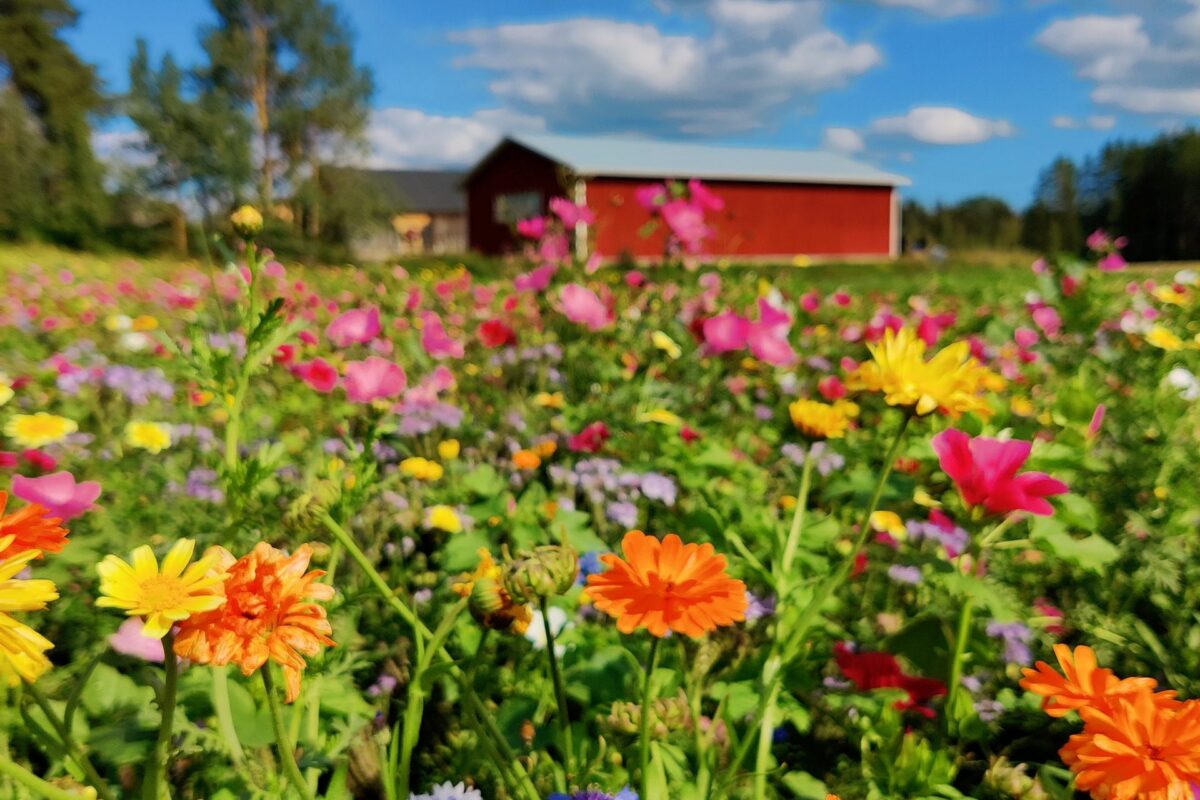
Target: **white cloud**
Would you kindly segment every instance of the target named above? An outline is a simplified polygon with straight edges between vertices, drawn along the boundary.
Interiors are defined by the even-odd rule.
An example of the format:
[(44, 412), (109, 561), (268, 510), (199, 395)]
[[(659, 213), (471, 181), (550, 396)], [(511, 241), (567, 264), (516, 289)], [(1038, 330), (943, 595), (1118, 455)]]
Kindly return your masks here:
[(826, 26), (824, 6), (820, 0), (676, 0), (659, 5), (668, 13), (698, 12), (707, 19), (707, 34), (667, 33), (656, 25), (601, 18), (574, 18), (543, 23), (511, 24), (455, 32), (450, 39), (469, 48), (456, 64), (494, 72), (491, 90), (508, 108), (545, 119), (554, 129), (698, 135), (718, 135), (750, 130), (765, 125), (773, 114), (807, 104), (818, 94), (843, 86), (883, 62), (881, 52), (871, 43), (852, 43)]
[(989, 0), (871, 0), (878, 5), (892, 7), (900, 7), (912, 9), (934, 16), (945, 17), (951, 17), (982, 14), (991, 10), (992, 6)]
[(369, 150), (366, 165), (377, 168), (394, 168), (436, 166), (460, 166), (472, 163), (498, 141), (505, 132), (542, 131), (546, 124), (539, 118), (501, 109), (480, 110), (466, 116), (437, 115), (410, 108), (392, 107), (374, 110), (367, 130)]
[(1054, 128), (1073, 130), (1079, 129), (1102, 130), (1111, 130), (1116, 126), (1117, 118), (1111, 115), (1092, 115), (1085, 118), (1078, 118), (1068, 115), (1057, 115), (1052, 118), (1051, 123)]
[(860, 132), (851, 128), (841, 127), (830, 127), (825, 129), (823, 137), (823, 145), (825, 149), (846, 154), (854, 154), (862, 152), (866, 147), (865, 139)]
[(1124, 3), (1138, 12), (1118, 15), (1084, 14), (1055, 21), (1038, 33), (1034, 40), (1049, 52), (1071, 62), (1079, 76), (1093, 82), (1091, 97), (1096, 102), (1139, 114), (1193, 116), (1200, 112), (1200, 52), (1200, 0), (1182, 2)]
[(924, 106), (915, 108), (904, 115), (876, 119), (869, 125), (869, 131), (875, 135), (906, 137), (923, 143), (941, 145), (961, 145), (981, 143), (995, 138), (1015, 135), (1015, 128), (1006, 120), (982, 118), (952, 107)]

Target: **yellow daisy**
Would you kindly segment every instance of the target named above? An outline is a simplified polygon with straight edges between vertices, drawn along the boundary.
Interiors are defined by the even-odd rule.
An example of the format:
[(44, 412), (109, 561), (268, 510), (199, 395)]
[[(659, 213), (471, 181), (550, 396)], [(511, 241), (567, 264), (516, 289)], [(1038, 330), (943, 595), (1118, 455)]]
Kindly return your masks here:
[(557, 409), (562, 409), (566, 407), (565, 398), (562, 392), (549, 393), (544, 391), (536, 394), (533, 399), (533, 403), (539, 407)]
[(448, 439), (439, 443), (437, 447), (439, 457), (444, 461), (453, 461), (459, 457), (461, 449), (461, 443), (456, 439)]
[(453, 507), (446, 505), (436, 505), (426, 510), (425, 521), (427, 528), (439, 530), (452, 534), (461, 532), (464, 528), (461, 519)]
[(888, 405), (906, 407), (923, 416), (938, 411), (954, 418), (971, 412), (987, 417), (992, 413), (983, 396), (986, 392), (1002, 389), (1006, 384), (1005, 380), (978, 363), (970, 354), (968, 342), (958, 342), (943, 349), (927, 360), (925, 342), (910, 329), (904, 328), (898, 332), (886, 331), (882, 342), (868, 346), (874, 359), (861, 365), (848, 378), (850, 389), (882, 392)]
[(156, 454), (172, 445), (171, 430), (169, 426), (162, 423), (143, 421), (130, 421), (125, 428), (125, 442), (132, 447), (142, 449)]
[(32, 415), (18, 414), (9, 419), (4, 428), (4, 433), (22, 447), (36, 449), (60, 441), (78, 430), (78, 424), (74, 421), (63, 417), (42, 412), (38, 412)]
[(843, 438), (853, 418), (858, 417), (859, 409), (857, 405), (848, 401), (840, 400), (832, 404), (806, 399), (799, 399), (789, 405), (790, 416), (795, 426), (805, 435), (814, 439)]
[[(10, 616), (8, 612), (41, 610), (58, 597), (58, 592), (53, 582), (46, 580), (22, 580), (14, 578), (32, 561), (40, 556), (40, 551), (30, 550), (0, 562), (0, 681), (12, 687), (22, 680), (31, 682), (50, 668), (51, 664), (44, 652), (53, 647), (53, 643), (29, 627)], [(0, 549), (4, 549), (10, 544), (13, 537), (0, 537)]]
[(411, 457), (400, 461), (400, 469), (403, 474), (424, 481), (434, 481), (440, 479), (444, 474), (444, 468), (436, 462), (420, 457)]
[(189, 566), (195, 547), (194, 539), (181, 539), (173, 546), (160, 567), (152, 549), (144, 544), (133, 551), (131, 564), (114, 555), (107, 555), (97, 567), (101, 580), (100, 591), (102, 595), (96, 602), (96, 606), (123, 609), (128, 616), (144, 616), (143, 636), (162, 638), (177, 623), (197, 613), (214, 610), (224, 604), (224, 577), (217, 568), (220, 553), (214, 550)]
[(1146, 341), (1153, 346), (1168, 351), (1177, 351), (1183, 348), (1183, 341), (1179, 336), (1161, 325), (1155, 325), (1152, 329), (1146, 336)]

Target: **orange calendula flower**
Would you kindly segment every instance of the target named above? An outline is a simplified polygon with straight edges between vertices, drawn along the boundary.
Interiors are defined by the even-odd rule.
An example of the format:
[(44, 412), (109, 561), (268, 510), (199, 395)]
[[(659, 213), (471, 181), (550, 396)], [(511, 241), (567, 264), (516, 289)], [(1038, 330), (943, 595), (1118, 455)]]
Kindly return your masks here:
[(513, 465), (518, 469), (525, 470), (530, 470), (537, 469), (541, 464), (541, 458), (534, 450), (524, 449), (518, 451), (513, 455), (512, 460)]
[(235, 662), (246, 676), (263, 667), (269, 658), (282, 666), (287, 684), (287, 702), (293, 702), (299, 695), (302, 674), (307, 665), (304, 656), (317, 655), (323, 646), (334, 645), (325, 609), (313, 601), (331, 599), (335, 592), (332, 586), (315, 582), (326, 573), (318, 570), (306, 572), (313, 552), (310, 545), (302, 545), (290, 556), (266, 543), (259, 543), (251, 553), (238, 560), (222, 548), (212, 548), (218, 555), (217, 566), (227, 574), (224, 585), (226, 601), (220, 608), (192, 616), (181, 623), (175, 647), (176, 653), (195, 662), (220, 666)]
[(629, 634), (642, 626), (655, 636), (664, 637), (669, 630), (697, 638), (721, 626), (744, 620), (747, 606), (746, 588), (743, 582), (728, 576), (726, 557), (716, 554), (711, 544), (685, 544), (676, 534), (669, 534), (661, 541), (640, 531), (631, 531), (625, 535), (622, 544), (625, 559), (610, 553), (600, 558), (610, 568), (603, 573), (589, 576), (587, 593), (597, 608), (616, 618), (618, 630)]
[[(1020, 684), (1025, 689), (1043, 697), (1043, 708), (1048, 715), (1062, 718), (1071, 712), (1086, 708), (1109, 709), (1111, 698), (1153, 689), (1158, 685), (1154, 679), (1142, 677), (1120, 679), (1110, 669), (1099, 667), (1093, 650), (1086, 646), (1078, 646), (1073, 652), (1066, 644), (1056, 644), (1053, 650), (1062, 669), (1062, 674), (1045, 662), (1039, 661), (1034, 669), (1027, 668), (1023, 670), (1024, 677)], [(1172, 698), (1174, 693), (1159, 693)]]
[(1192, 784), (1200, 782), (1200, 702), (1181, 703), (1172, 699), (1164, 703), (1161, 692), (1157, 695), (1146, 689), (1118, 697), (1109, 711), (1085, 707), (1079, 711), (1085, 722), (1084, 732), (1073, 736), (1059, 754), (1077, 775), (1076, 787), (1104, 800), (1193, 800)]
[(0, 548), (0, 558), (11, 558), (20, 553), (30, 550), (53, 553), (61, 552), (65, 548), (69, 531), (61, 526), (62, 519), (51, 515), (46, 508), (38, 504), (30, 504), (10, 514), (5, 514), (9, 494), (0, 490), (0, 536), (9, 542)]

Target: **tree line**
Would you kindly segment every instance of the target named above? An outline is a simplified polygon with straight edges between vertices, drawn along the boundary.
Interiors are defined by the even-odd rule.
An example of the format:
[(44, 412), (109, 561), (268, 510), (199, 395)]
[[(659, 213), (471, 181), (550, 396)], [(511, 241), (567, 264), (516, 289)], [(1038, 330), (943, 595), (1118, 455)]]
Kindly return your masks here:
[[(62, 36), (79, 18), (70, 0), (0, 0), (0, 172), (6, 187), (0, 194), (0, 238), (39, 239), (80, 247), (109, 243), (136, 247), (187, 246), (188, 216), (204, 221), (221, 219), (240, 202), (253, 202), (264, 209), (275, 240), (302, 249), (303, 244), (345, 244), (354, 222), (380, 212), (368, 191), (355, 185), (344, 172), (325, 168), (361, 151), (375, 83), (369, 69), (355, 62), (350, 31), (334, 5), (322, 0), (210, 0), (216, 21), (199, 30), (203, 61), (182, 66), (169, 52), (154, 60), (145, 41), (137, 41), (129, 63), (129, 92), (118, 96), (106, 94), (94, 68), (79, 58)], [(92, 148), (93, 123), (114, 114), (127, 116), (139, 129), (131, 138), (138, 155), (106, 171)]]

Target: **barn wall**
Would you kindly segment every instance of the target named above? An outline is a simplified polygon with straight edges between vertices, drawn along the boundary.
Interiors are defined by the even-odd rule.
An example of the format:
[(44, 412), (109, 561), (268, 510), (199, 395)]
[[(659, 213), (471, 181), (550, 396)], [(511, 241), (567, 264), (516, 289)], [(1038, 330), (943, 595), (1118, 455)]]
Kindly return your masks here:
[[(714, 181), (707, 184), (726, 202), (725, 210), (708, 214), (709, 223), (718, 231), (704, 248), (709, 255), (736, 257), (792, 256), (796, 254), (888, 257), (892, 249), (892, 187)], [(624, 252), (636, 258), (652, 258), (662, 254), (665, 241), (663, 227), (647, 238), (638, 233), (649, 217), (636, 200), (633, 190), (649, 182), (644, 179), (592, 178), (587, 183), (587, 204), (597, 212), (594, 244), (604, 258), (620, 257)]]
[(497, 196), (537, 192), (538, 200), (533, 215), (546, 213), (548, 200), (553, 196), (567, 194), (560, 183), (558, 167), (555, 163), (510, 141), (467, 179), (467, 231), (470, 248), (485, 254), (498, 255), (513, 250), (516, 244), (509, 223), (495, 220), (495, 207)]

